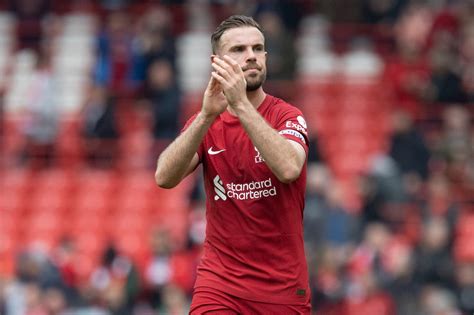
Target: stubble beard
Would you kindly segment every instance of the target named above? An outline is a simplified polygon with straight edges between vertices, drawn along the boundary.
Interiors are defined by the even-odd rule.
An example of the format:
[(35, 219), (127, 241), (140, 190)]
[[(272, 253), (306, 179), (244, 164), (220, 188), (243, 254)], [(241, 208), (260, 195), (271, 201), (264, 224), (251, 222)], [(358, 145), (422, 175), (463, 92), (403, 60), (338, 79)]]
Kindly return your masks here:
[(247, 92), (251, 92), (256, 90), (260, 88), (262, 86), (266, 79), (266, 71), (262, 70), (262, 72), (257, 75), (259, 76), (255, 77), (251, 77), (247, 78), (246, 79), (247, 84), (246, 89)]

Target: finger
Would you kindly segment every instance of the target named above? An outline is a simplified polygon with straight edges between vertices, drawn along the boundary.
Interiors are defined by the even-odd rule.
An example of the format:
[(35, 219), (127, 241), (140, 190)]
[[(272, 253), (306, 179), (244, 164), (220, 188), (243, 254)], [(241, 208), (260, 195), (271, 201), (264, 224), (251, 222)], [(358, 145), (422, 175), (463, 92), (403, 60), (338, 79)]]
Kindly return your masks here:
[(228, 85), (226, 84), (227, 82), (220, 74), (215, 71), (214, 70), (211, 74), (214, 79), (218, 81), (221, 85)]
[(228, 71), (228, 72), (232, 71), (232, 66), (226, 61), (218, 57), (217, 57), (215, 58), (214, 59), (214, 63), (218, 64), (220, 66)]
[(233, 59), (227, 55), (224, 55), (223, 58), (223, 60), (227, 62), (236, 72), (240, 72), (241, 70), (241, 68), (239, 64)]
[(216, 72), (217, 72), (223, 77), (227, 79), (231, 78), (230, 77), (230, 75), (228, 71), (216, 63), (212, 63), (212, 66)]
[(216, 83), (216, 81), (212, 75), (211, 75), (210, 79), (208, 83), (207, 88), (209, 90), (211, 90)]
[(219, 81), (217, 81), (211, 74), (211, 80), (209, 89), (213, 92), (217, 92), (222, 91), (221, 85), (220, 85)]

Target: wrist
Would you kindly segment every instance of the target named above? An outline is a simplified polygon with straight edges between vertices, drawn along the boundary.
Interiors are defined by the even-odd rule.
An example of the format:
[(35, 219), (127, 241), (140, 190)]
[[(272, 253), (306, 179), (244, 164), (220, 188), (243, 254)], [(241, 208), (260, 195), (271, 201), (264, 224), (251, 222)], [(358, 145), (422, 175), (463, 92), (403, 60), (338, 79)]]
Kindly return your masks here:
[(204, 112), (206, 111), (201, 111), (198, 115), (199, 120), (203, 122), (205, 124), (210, 124), (216, 119), (217, 115), (208, 113)]
[(253, 108), (252, 104), (249, 102), (244, 101), (240, 101), (235, 103), (231, 106), (234, 111), (237, 115), (239, 115), (243, 114), (248, 111), (248, 110)]

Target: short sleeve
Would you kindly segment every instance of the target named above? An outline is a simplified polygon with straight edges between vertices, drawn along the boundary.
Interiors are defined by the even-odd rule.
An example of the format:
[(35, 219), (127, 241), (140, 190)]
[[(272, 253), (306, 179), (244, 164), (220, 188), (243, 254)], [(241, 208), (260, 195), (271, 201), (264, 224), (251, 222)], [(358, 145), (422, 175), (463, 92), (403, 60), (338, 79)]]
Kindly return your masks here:
[[(198, 114), (199, 113), (196, 113), (188, 119), (183, 128), (181, 129), (180, 134), (184, 132), (192, 123), (196, 118)], [(202, 141), (198, 148), (197, 153), (199, 157), (199, 162), (203, 161), (202, 160), (203, 152), (203, 144)]]
[(284, 112), (282, 116), (278, 120), (278, 124), (276, 128), (280, 135), (288, 139), (296, 142), (302, 145), (306, 152), (308, 154), (309, 144), (308, 133), (307, 128), (307, 124), (305, 119), (301, 111), (294, 107), (290, 107), (289, 109)]

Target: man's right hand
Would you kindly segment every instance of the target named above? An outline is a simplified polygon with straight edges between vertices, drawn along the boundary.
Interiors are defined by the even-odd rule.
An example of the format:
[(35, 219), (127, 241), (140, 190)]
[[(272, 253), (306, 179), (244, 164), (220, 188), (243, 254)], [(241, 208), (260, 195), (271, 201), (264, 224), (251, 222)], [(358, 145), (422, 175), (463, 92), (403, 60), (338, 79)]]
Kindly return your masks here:
[(215, 78), (211, 76), (210, 80), (204, 94), (202, 107), (201, 112), (206, 118), (210, 118), (214, 119), (220, 114), (225, 111), (228, 105), (224, 94), (219, 82)]

